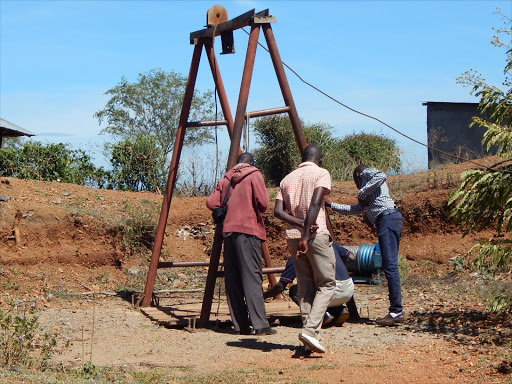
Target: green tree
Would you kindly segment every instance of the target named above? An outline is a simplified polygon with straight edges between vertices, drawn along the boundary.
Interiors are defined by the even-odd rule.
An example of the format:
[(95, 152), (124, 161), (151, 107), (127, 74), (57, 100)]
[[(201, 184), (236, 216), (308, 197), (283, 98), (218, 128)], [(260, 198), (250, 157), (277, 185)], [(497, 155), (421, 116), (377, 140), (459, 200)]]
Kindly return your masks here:
[[(389, 172), (397, 173), (401, 170), (400, 152), (394, 140), (384, 136), (372, 134), (359, 133), (361, 134), (354, 134), (344, 137), (339, 144), (342, 149), (348, 153), (349, 157), (354, 160), (356, 166), (361, 163), (365, 163), (369, 166)], [(352, 171), (349, 176), (352, 177)]]
[(149, 191), (160, 191), (164, 185), (165, 176), (162, 172), (164, 166), (165, 158), (163, 154), (158, 148), (155, 138), (139, 133), (133, 136), (125, 138), (111, 146), (110, 151), (111, 155), (110, 162), (112, 166), (112, 170), (109, 177), (110, 183), (110, 187), (123, 190), (136, 191), (144, 190)]
[[(110, 158), (118, 158), (119, 154), (111, 153), (115, 148), (118, 152), (121, 148), (132, 150), (133, 146), (126, 146), (128, 141), (136, 146), (139, 154), (143, 147), (153, 152), (153, 147), (146, 145), (141, 146), (140, 135), (144, 135), (150, 137), (156, 148), (162, 155), (163, 159), (168, 159), (174, 145), (187, 79), (186, 77), (172, 71), (166, 72), (160, 69), (155, 69), (139, 74), (136, 82), (131, 83), (123, 76), (120, 83), (106, 92), (110, 97), (104, 108), (94, 114), (100, 124), (106, 122), (106, 127), (102, 129), (102, 133), (109, 134), (120, 140), (125, 140), (121, 146), (107, 145), (105, 149)], [(212, 91), (202, 92), (195, 90), (190, 113), (189, 121), (200, 121), (211, 117), (213, 108)], [(209, 127), (187, 128), (187, 133), (185, 137), (185, 145), (199, 145), (212, 140), (212, 136)], [(155, 186), (164, 183), (167, 172), (165, 161), (158, 160), (152, 164), (161, 167), (152, 174), (161, 178)], [(137, 177), (129, 171), (118, 173), (118, 177), (130, 174), (130, 178), (126, 185), (133, 185), (133, 178)], [(139, 182), (141, 186), (148, 186), (147, 179)], [(154, 158), (153, 153), (146, 153), (145, 157)], [(116, 161), (118, 167), (128, 163)], [(123, 157), (130, 158), (129, 153)], [(147, 173), (142, 176), (147, 177)]]
[(256, 165), (260, 168), (264, 175), (267, 182), (277, 186), (287, 173), (294, 169), (298, 158), (297, 152), (297, 147), (289, 119), (278, 115), (257, 119), (253, 126), (260, 148), (255, 150), (254, 154)]
[[(482, 143), (487, 150), (492, 146), (497, 146), (499, 161), (487, 168), (469, 170), (461, 174), (462, 183), (452, 195), (449, 202), (452, 207), (451, 216), (465, 229), (464, 236), (474, 231), (493, 228), (496, 233), (490, 239), (478, 242), (471, 248), (468, 254), (476, 253), (474, 261), (477, 268), (491, 273), (512, 271), (512, 83), (510, 77), (512, 66), (512, 45), (510, 41), (511, 32), (510, 27), (512, 20), (504, 15), (505, 27), (498, 30), (492, 44), (498, 47), (505, 48), (507, 57), (504, 71), (505, 79), (503, 84), (508, 90), (502, 90), (498, 87), (487, 84), (480, 74), (472, 70), (466, 72), (457, 80), (462, 84), (473, 87), (471, 92), (480, 98), (479, 108), (484, 118), (474, 117), (472, 124), (486, 127)], [(509, 284), (498, 291), (494, 292), (494, 298), (489, 308), (499, 312), (512, 311), (512, 295)], [(507, 43), (503, 43), (500, 37), (501, 33), (507, 35)]]
[[(323, 166), (328, 169), (334, 179), (343, 180), (351, 179), (354, 167), (362, 162), (386, 171), (400, 171), (399, 151), (394, 140), (379, 135), (367, 134), (354, 134), (341, 139), (333, 137), (332, 129), (329, 125), (321, 123), (302, 124), (307, 143), (319, 146), (324, 154)], [(288, 116), (271, 116), (259, 119), (254, 123), (254, 127), (260, 148), (254, 152), (256, 162), (262, 171), (268, 183), (274, 185), (278, 185), (284, 176), (293, 170), (300, 162), (300, 156)]]

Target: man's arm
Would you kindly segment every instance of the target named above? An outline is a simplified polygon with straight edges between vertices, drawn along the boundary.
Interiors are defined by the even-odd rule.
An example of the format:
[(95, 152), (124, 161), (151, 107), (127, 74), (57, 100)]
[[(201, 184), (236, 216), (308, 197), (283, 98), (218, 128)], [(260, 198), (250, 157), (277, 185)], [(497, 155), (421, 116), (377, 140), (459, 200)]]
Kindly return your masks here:
[(213, 191), (207, 199), (206, 204), (208, 208), (209, 209), (213, 211), (215, 208), (219, 208), (222, 204), (221, 200), (222, 190), (221, 183), (223, 179), (220, 179)]
[(297, 226), (302, 227), (304, 221), (289, 214), (284, 208), (284, 204), (283, 200), (277, 199), (276, 199), (275, 203), (274, 216), (279, 219), (289, 224)]
[(314, 189), (314, 190), (310, 205), (304, 222), (304, 233), (302, 237), (298, 247), (299, 253), (306, 253), (308, 249), (309, 245), (309, 241), (311, 237), (311, 227), (315, 224), (321, 207), (323, 203), (326, 188), (322, 187), (318, 187)]
[(386, 180), (386, 176), (382, 171), (377, 171), (371, 175), (369, 180), (363, 185), (359, 191), (357, 196), (359, 201), (366, 201), (369, 197), (374, 194)]
[(353, 215), (358, 214), (364, 211), (364, 208), (359, 204), (351, 205), (334, 203), (330, 202), (325, 204), (327, 205), (325, 206), (330, 206), (330, 208), (339, 213), (346, 215)]
[(266, 188), (264, 179), (261, 172), (253, 172), (254, 178), (252, 183), (253, 195), (257, 204), (257, 208), (261, 214), (262, 213), (265, 212), (268, 204), (268, 196)]

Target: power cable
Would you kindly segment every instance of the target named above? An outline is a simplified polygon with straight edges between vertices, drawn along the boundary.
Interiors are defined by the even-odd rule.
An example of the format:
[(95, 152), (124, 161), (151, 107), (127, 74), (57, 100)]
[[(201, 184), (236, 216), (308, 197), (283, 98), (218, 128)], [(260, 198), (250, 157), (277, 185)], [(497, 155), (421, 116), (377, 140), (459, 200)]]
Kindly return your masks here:
[[(378, 122), (392, 130), (398, 134), (412, 141), (429, 149), (440, 153), (445, 155), (465, 162), (467, 161), (493, 172), (501, 172), (512, 173), (512, 171), (506, 170), (496, 170), (492, 168), (495, 166), (489, 166), (483, 165), (473, 160), (465, 159), (461, 157), (445, 151), (439, 149), (423, 143), (403, 133), (397, 129), (388, 124), (381, 120), (375, 117), (357, 110), (341, 102), (315, 86), (305, 80), (293, 69), (282, 60), (283, 65), (288, 69), (301, 81), (321, 94), (347, 109), (353, 112), (374, 120)], [(270, 54), (269, 49), (259, 42), (258, 41), (258, 45), (262, 47), (266, 51)], [(243, 28), (241, 28), (246, 34), (250, 36), (250, 33)]]

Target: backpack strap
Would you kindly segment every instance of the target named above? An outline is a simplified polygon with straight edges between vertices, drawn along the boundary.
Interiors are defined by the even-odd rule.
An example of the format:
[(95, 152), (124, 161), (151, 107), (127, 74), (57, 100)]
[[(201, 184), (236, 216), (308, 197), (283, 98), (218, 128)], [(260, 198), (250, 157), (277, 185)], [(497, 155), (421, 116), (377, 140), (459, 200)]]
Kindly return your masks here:
[(227, 191), (222, 204), (222, 207), (225, 207), (229, 199), (232, 186), (232, 180), (230, 180), (229, 184), (228, 191)]

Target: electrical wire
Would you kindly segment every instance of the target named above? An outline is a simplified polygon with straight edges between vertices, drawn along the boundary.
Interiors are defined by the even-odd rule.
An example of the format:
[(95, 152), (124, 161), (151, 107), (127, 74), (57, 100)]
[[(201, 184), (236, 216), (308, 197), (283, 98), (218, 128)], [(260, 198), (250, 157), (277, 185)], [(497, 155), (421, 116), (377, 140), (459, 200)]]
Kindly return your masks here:
[[(495, 166), (487, 166), (479, 163), (473, 160), (463, 158), (454, 154), (444, 151), (419, 141), (407, 135), (381, 120), (375, 117), (357, 110), (343, 103), (302, 78), (297, 72), (283, 61), (282, 60), (283, 65), (288, 69), (301, 81), (321, 94), (345, 108), (353, 112), (374, 120), (385, 126), (400, 135), (412, 141), (429, 149), (464, 162), (470, 162), (481, 167), (493, 172), (501, 172), (512, 173), (512, 171), (506, 170), (496, 170), (492, 168)], [(270, 53), (268, 48), (259, 42), (258, 45), (262, 47), (266, 51)], [(240, 28), (248, 35), (251, 35), (244, 28)]]

